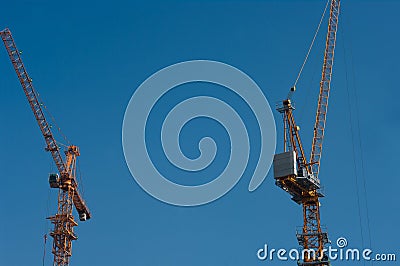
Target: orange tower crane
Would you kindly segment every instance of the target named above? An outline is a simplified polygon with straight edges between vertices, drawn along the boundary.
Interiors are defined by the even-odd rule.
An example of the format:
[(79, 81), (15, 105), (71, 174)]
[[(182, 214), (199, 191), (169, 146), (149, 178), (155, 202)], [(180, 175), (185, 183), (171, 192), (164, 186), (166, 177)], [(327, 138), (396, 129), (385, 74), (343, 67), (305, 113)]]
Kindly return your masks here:
[(9, 29), (4, 29), (0, 34), (17, 75), (46, 143), (45, 150), (50, 152), (60, 174), (50, 174), (49, 179), (50, 188), (58, 188), (58, 206), (57, 213), (53, 216), (48, 218), (54, 225), (54, 229), (50, 234), (53, 238), (53, 245), (52, 252), (54, 256), (53, 266), (65, 266), (69, 265), (69, 261), (72, 254), (72, 241), (77, 239), (73, 229), (77, 224), (72, 214), (74, 205), (79, 215), (80, 222), (91, 218), (90, 212), (78, 189), (78, 184), (76, 178), (76, 162), (77, 158), (80, 154), (78, 146), (70, 145), (65, 152), (65, 156), (63, 156), (51, 130), (50, 126), (46, 119), (40, 103), (38, 100), (38, 96), (32, 84), (32, 80), (29, 76), (24, 66), (19, 52)]
[[(336, 36), (340, 6), (340, 0), (331, 0), (329, 21), (324, 58), (316, 118), (314, 129), (314, 134), (312, 144), (311, 159), (307, 162), (306, 157), (300, 137), (299, 128), (296, 124), (293, 114), (294, 106), (289, 97), (278, 106), (277, 110), (283, 114), (284, 134), (284, 152), (274, 156), (274, 177), (278, 186), (290, 194), (295, 202), (302, 205), (303, 209), (303, 217), (304, 223), (302, 229), (296, 234), (299, 244), (306, 250), (313, 250), (316, 256), (308, 256), (298, 261), (298, 265), (313, 265), (320, 266), (331, 265), (324, 249), (325, 245), (329, 242), (327, 233), (322, 230), (320, 219), (320, 205), (319, 198), (324, 196), (321, 192), (319, 173), (320, 164), (328, 104), (336, 40)], [(293, 86), (289, 95), (296, 89)]]

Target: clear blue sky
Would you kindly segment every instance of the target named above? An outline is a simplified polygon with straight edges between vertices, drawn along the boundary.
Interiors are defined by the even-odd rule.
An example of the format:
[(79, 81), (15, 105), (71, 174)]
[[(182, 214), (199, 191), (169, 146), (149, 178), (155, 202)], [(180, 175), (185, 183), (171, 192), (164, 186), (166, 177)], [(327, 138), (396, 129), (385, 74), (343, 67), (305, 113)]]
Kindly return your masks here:
[[(124, 161), (121, 140), (122, 121), (126, 106), (133, 92), (148, 76), (168, 65), (186, 60), (205, 59), (220, 61), (237, 67), (253, 78), (263, 90), (271, 105), (285, 97), (296, 76), (322, 12), (326, 1), (99, 1), (88, 3), (81, 1), (2, 1), (0, 28), (10, 27), (26, 66), (44, 101), (69, 139), (81, 148), (80, 166), (84, 181), (84, 194), (94, 218), (76, 228), (79, 240), (73, 243), (72, 265), (141, 265), (145, 266), (256, 265), (294, 265), (294, 262), (259, 262), (255, 252), (266, 243), (275, 248), (296, 248), (295, 228), (302, 224), (301, 208), (291, 201), (288, 195), (274, 185), (272, 171), (259, 189), (252, 193), (246, 190), (251, 176), (245, 176), (232, 191), (212, 204), (191, 208), (178, 207), (165, 204), (146, 194), (134, 181)], [(398, 167), (400, 145), (396, 138), (400, 130), (397, 103), (399, 96), (398, 82), (399, 42), (398, 13), (400, 3), (395, 1), (342, 1), (342, 10), (322, 163), (320, 175), (327, 197), (322, 200), (322, 223), (326, 225), (332, 240), (344, 235), (353, 247), (370, 246), (365, 203), (367, 198), (370, 221), (370, 236), (373, 249), (378, 252), (398, 252), (400, 234), (398, 229), (399, 211), (398, 189), (400, 185)], [(55, 213), (56, 191), (50, 191), (46, 176), (55, 168), (48, 153), (44, 151), (44, 141), (3, 47), (0, 51), (0, 126), (1, 165), (0, 222), (0, 265), (14, 266), (41, 265), (43, 250), (43, 235), (50, 228), (44, 217)], [(307, 153), (310, 149), (326, 27), (326, 21), (299, 84), (295, 99), (297, 107), (296, 114)], [(357, 120), (360, 127), (367, 195), (363, 189)], [(278, 132), (278, 152), (282, 149), (282, 126), (279, 114), (274, 111)], [(355, 161), (352, 149), (351, 124), (355, 133)], [(51, 265), (52, 256), (48, 242), (46, 265)], [(363, 265), (355, 262), (338, 262), (333, 265)], [(357, 188), (361, 204), (361, 224), (357, 202)], [(358, 171), (358, 189), (356, 185), (354, 160)], [(355, 103), (355, 90), (357, 94), (359, 117)], [(219, 134), (218, 126), (209, 126)], [(351, 105), (346, 88), (347, 83)]]

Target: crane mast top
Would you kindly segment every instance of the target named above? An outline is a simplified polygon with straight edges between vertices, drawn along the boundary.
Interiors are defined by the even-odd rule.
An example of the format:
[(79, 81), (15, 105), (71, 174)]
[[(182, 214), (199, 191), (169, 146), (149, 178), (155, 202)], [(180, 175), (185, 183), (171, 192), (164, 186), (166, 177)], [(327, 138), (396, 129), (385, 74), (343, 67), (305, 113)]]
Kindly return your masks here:
[[(276, 109), (283, 114), (284, 134), (284, 153), (275, 155), (275, 160), (278, 164), (274, 164), (274, 173), (278, 186), (283, 187), (291, 186), (287, 190), (293, 197), (296, 202), (301, 203), (301, 198), (305, 195), (310, 195), (310, 192), (320, 189), (319, 172), (320, 163), (322, 152), (322, 147), (325, 129), (329, 95), (331, 84), (335, 45), (336, 45), (336, 37), (340, 5), (340, 0), (331, 0), (330, 11), (322, 71), (314, 130), (310, 160), (307, 161), (299, 131), (300, 127), (296, 124), (293, 112), (295, 109), (294, 105), (290, 98), (296, 87), (291, 88), (288, 98), (283, 101)], [(290, 176), (295, 179), (285, 178)], [(287, 163), (282, 167), (283, 162)]]

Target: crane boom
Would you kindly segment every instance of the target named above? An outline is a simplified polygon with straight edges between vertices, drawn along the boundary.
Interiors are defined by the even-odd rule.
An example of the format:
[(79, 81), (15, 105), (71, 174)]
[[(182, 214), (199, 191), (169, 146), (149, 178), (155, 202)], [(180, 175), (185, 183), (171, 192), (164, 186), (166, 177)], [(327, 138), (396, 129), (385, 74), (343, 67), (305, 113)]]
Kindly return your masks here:
[(326, 122), (326, 117), (328, 109), (328, 103), (334, 58), (334, 53), (336, 42), (336, 35), (338, 26), (338, 22), (340, 5), (340, 0), (334, 0), (331, 2), (329, 22), (324, 55), (324, 60), (322, 70), (322, 75), (320, 83), (320, 89), (314, 129), (314, 134), (312, 144), (312, 148), (310, 161), (313, 175), (318, 178), (320, 163), (322, 152), (322, 147)]
[(58, 209), (56, 215), (48, 218), (54, 225), (54, 229), (50, 234), (54, 240), (53, 242), (54, 266), (68, 266), (71, 254), (72, 240), (76, 240), (77, 238), (73, 231), (73, 227), (77, 225), (73, 218), (72, 211), (74, 205), (79, 215), (80, 220), (84, 221), (91, 218), (90, 212), (78, 189), (78, 185), (76, 179), (76, 159), (80, 154), (78, 146), (70, 145), (65, 152), (65, 160), (55, 139), (50, 126), (46, 119), (37, 94), (33, 86), (32, 81), (27, 72), (24, 65), (11, 33), (9, 29), (4, 29), (0, 34), (8, 54), (25, 94), (46, 143), (45, 150), (50, 152), (59, 172), (60, 175), (50, 175), (49, 181), (50, 187), (59, 189), (58, 198)]
[(59, 148), (55, 139), (53, 135), (50, 127), (45, 117), (36, 93), (33, 86), (31, 78), (28, 75), (20, 56), (20, 53), (17, 48), (14, 41), (9, 29), (4, 29), (6, 30), (0, 32), (1, 37), (7, 50), (9, 57), (13, 65), (15, 71), (21, 84), (27, 99), (38, 124), (47, 144), (46, 150), (50, 151), (54, 161), (57, 167), (59, 172), (65, 172), (65, 165), (62, 158)]

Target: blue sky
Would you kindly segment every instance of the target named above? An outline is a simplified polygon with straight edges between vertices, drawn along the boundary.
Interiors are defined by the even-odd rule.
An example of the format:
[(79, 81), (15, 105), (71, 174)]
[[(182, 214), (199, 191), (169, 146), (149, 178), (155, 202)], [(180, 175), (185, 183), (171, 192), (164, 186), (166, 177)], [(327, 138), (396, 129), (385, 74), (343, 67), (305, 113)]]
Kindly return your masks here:
[[(73, 243), (72, 265), (279, 265), (294, 265), (294, 262), (259, 262), (255, 254), (265, 243), (274, 248), (296, 248), (295, 228), (302, 224), (301, 208), (290, 200), (289, 196), (275, 186), (271, 170), (261, 187), (251, 194), (247, 189), (251, 176), (244, 176), (235, 188), (219, 200), (204, 206), (185, 208), (168, 205), (149, 196), (135, 183), (125, 163), (121, 143), (122, 122), (126, 106), (135, 89), (150, 75), (166, 66), (187, 60), (200, 59), (216, 60), (235, 66), (249, 75), (261, 88), (272, 106), (283, 98), (294, 81), (322, 12), (326, 1), (120, 1), (83, 3), (76, 1), (61, 3), (50, 1), (10, 1), (2, 3), (0, 28), (10, 27), (37, 90), (69, 140), (81, 148), (80, 168), (83, 176), (84, 195), (93, 215), (93, 219), (75, 228), (80, 240)], [(400, 129), (397, 113), (399, 44), (398, 11), (400, 3), (393, 1), (343, 1), (320, 178), (327, 196), (322, 201), (322, 223), (327, 226), (330, 238), (334, 241), (341, 236), (346, 237), (352, 247), (369, 247), (369, 238), (375, 252), (398, 252), (400, 234), (397, 227), (399, 216), (397, 189), (400, 185), (397, 166), (399, 144), (395, 137)], [(5, 51), (0, 48), (1, 121), (1, 179), (0, 264), (10, 266), (41, 265), (43, 250), (43, 235), (51, 228), (44, 218), (55, 212), (56, 192), (48, 187), (47, 174), (55, 170), (50, 154), (44, 151), (44, 142)], [(326, 29), (325, 22), (301, 79), (294, 99), (297, 106), (296, 114), (306, 151), (310, 149)], [(274, 112), (278, 133), (277, 151), (282, 151), (282, 126), (279, 113)], [(207, 124), (224, 146), (223, 130), (209, 121), (202, 121)], [(182, 146), (191, 147), (190, 130), (182, 135)], [(50, 243), (48, 243), (46, 265), (51, 265)], [(352, 262), (336, 262), (335, 265), (364, 265)], [(366, 201), (368, 205), (370, 227), (368, 231)], [(195, 157), (196, 151), (188, 148), (187, 154)], [(194, 85), (193, 90), (199, 90), (202, 86)], [(367, 193), (363, 192), (365, 179)], [(222, 152), (220, 164), (225, 160)], [(352, 142), (351, 128), (355, 134)]]

